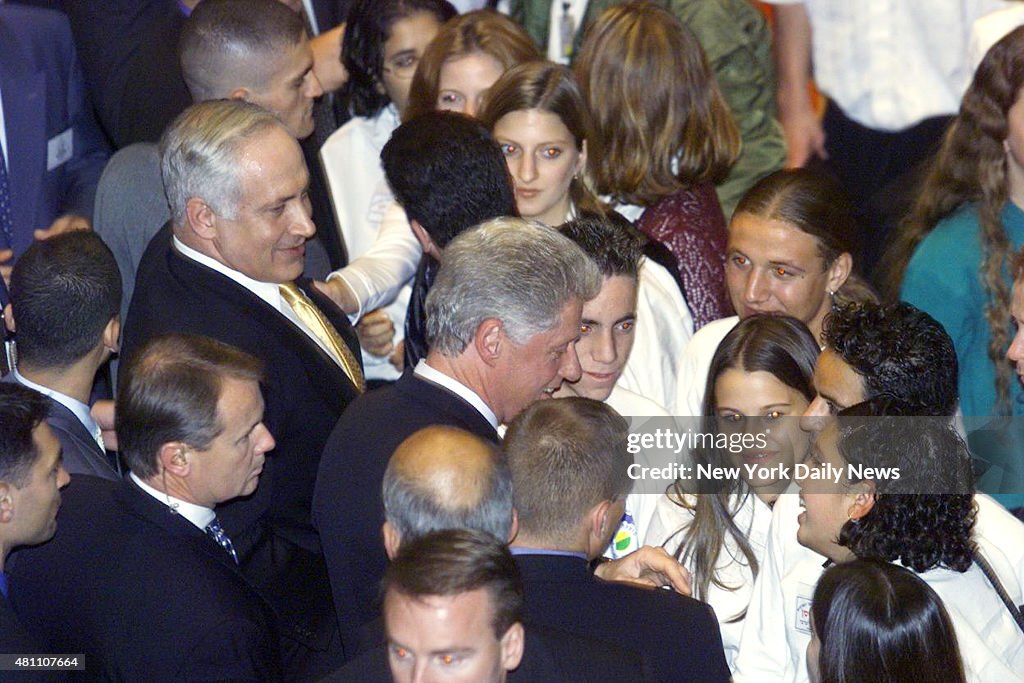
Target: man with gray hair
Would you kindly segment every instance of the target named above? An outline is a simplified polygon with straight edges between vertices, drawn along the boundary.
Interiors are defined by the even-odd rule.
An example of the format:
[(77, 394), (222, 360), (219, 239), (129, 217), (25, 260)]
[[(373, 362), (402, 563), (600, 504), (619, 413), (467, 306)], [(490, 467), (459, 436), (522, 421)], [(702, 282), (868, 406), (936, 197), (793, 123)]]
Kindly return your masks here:
[[(183, 23), (179, 46), (181, 70), (194, 102), (233, 98), (254, 103), (273, 113), (300, 144), (310, 177), (309, 199), (317, 235), (307, 246), (306, 274), (319, 277), (343, 263), (342, 248), (312, 133), (314, 129), (313, 107), (315, 99), (324, 93), (313, 67), (313, 52), (300, 15), (278, 0), (203, 0)], [(149, 142), (132, 145), (117, 152), (106, 167), (97, 192), (95, 229), (114, 251), (123, 277), (123, 320), (132, 296), (137, 269), (147, 245), (168, 217), (160, 183), (159, 151)]]
[(430, 354), (392, 385), (363, 396), (347, 410), (335, 428), (324, 451), (314, 493), (313, 518), (320, 535), (346, 650), (360, 650), (362, 627), (378, 615), (378, 586), (387, 561), (380, 532), (384, 517), (380, 488), (389, 457), (406, 437), (429, 425), (451, 425), (494, 443), (498, 441), (497, 430), (533, 401), (548, 397), (564, 380), (575, 381), (581, 372), (574, 345), (579, 336), (582, 304), (597, 294), (602, 279), (596, 267), (575, 244), (551, 228), (519, 219), (497, 218), (462, 234), (445, 247), (437, 279), (425, 303)]
[[(303, 641), (318, 617), (311, 605), (323, 606), (322, 624), (333, 624), (328, 590), (317, 538), (310, 521), (310, 504), (321, 450), (343, 409), (364, 389), (357, 341), (346, 315), (301, 277), (306, 242), (314, 232), (306, 196), (308, 177), (297, 141), (274, 115), (259, 107), (238, 100), (218, 100), (193, 105), (174, 122), (161, 141), (163, 177), (172, 214), (171, 225), (153, 239), (140, 265), (135, 294), (125, 326), (123, 346), (126, 355), (152, 337), (176, 331), (204, 335), (232, 345), (263, 360), (268, 376), (262, 388), (266, 406), (266, 424), (277, 440), (258, 491), (224, 506), (218, 514), (233, 540), (244, 573), (278, 600), (278, 609), (310, 627), (295, 633)], [(300, 567), (303, 575), (283, 578), (280, 572)], [(313, 601), (319, 586), (323, 600)]]

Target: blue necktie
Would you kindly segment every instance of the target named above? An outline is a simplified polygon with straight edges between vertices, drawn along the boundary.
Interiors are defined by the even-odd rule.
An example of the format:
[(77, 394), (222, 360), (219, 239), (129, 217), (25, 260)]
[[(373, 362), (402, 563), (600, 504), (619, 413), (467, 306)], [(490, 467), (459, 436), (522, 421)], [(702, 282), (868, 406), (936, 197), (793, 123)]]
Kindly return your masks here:
[(14, 244), (13, 237), (13, 220), (10, 193), (8, 176), (6, 164), (3, 154), (3, 147), (0, 145), (0, 238), (1, 236), (4, 244), (0, 244), (0, 248), (13, 248)]
[(232, 543), (230, 539), (224, 531), (216, 517), (205, 529), (206, 533), (226, 551), (227, 551), (237, 565), (238, 559)]

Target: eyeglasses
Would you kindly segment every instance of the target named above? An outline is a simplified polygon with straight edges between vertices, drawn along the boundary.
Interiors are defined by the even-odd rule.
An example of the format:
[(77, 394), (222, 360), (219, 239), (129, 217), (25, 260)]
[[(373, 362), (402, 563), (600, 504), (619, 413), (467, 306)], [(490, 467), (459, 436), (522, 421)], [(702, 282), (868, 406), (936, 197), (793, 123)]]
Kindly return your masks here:
[(405, 52), (398, 55), (387, 61), (382, 68), (383, 71), (391, 74), (395, 77), (401, 79), (410, 79), (413, 75), (419, 62), (419, 56), (414, 53)]

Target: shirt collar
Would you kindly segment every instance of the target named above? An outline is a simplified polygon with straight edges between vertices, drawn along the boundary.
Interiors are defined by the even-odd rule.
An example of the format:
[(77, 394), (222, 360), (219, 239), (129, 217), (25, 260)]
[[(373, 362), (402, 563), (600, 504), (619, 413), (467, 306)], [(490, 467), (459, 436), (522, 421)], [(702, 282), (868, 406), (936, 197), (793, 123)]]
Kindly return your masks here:
[(554, 549), (535, 548), (529, 547), (510, 546), (510, 551), (513, 556), (526, 555), (542, 555), (551, 556), (572, 557), (586, 561), (588, 558), (584, 552), (565, 551)]
[(156, 489), (142, 481), (133, 471), (129, 476), (142, 490), (160, 502), (166, 505), (173, 512), (178, 514), (204, 532), (206, 528), (215, 518), (215, 514), (212, 509), (179, 499)]
[(71, 411), (94, 439), (98, 431), (98, 427), (90, 412), (89, 406), (71, 397), (47, 387), (38, 384), (27, 379), (15, 368), (11, 371), (16, 380), (23, 385), (40, 393), (59, 403)]
[(283, 312), (283, 304), (278, 283), (268, 283), (255, 280), (242, 273), (227, 266), (213, 258), (186, 245), (173, 235), (172, 240), (174, 247), (180, 254), (205, 266), (227, 277), (255, 295), (279, 312)]
[(498, 428), (498, 421), (494, 412), (482, 399), (478, 394), (453, 378), (428, 365), (425, 359), (421, 359), (415, 368), (414, 374), (420, 378), (438, 385), (454, 393), (474, 407), (489, 423), (496, 431)]

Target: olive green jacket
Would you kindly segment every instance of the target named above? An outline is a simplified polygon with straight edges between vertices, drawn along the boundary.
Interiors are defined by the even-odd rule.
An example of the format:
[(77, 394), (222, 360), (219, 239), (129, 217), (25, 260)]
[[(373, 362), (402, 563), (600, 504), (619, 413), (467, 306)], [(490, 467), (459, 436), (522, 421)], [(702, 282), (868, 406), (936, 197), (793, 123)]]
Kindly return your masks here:
[[(782, 129), (778, 121), (775, 101), (776, 83), (771, 50), (772, 38), (765, 17), (749, 0), (655, 0), (668, 9), (693, 32), (703, 48), (741, 133), (742, 149), (739, 159), (724, 182), (719, 185), (717, 193), (727, 218), (740, 198), (758, 179), (784, 166), (786, 152)], [(540, 47), (545, 51), (549, 32), (551, 0), (510, 0), (510, 16), (522, 25)], [(590, 0), (580, 29), (576, 33), (574, 54), (578, 53), (586, 27), (593, 23), (604, 9), (623, 0)]]

